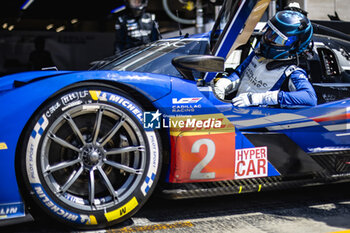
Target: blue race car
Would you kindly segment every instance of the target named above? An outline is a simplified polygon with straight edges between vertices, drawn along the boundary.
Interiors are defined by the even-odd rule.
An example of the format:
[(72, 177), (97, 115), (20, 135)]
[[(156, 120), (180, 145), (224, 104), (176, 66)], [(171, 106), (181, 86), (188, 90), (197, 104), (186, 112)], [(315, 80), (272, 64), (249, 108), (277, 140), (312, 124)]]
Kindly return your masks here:
[(160, 194), (173, 198), (187, 198), (255, 192), (282, 188), (324, 184), (350, 180), (350, 129), (348, 120), (350, 105), (350, 74), (349, 36), (331, 30), (326, 31), (331, 35), (325, 36), (315, 34), (310, 52), (311, 56), (303, 62), (310, 72), (310, 79), (317, 93), (319, 103), (315, 107), (292, 109), (265, 107), (237, 108), (231, 102), (218, 99), (212, 88), (214, 76), (230, 66), (228, 57), (234, 57), (238, 63), (248, 55), (250, 46), (260, 35), (254, 32), (254, 28), (269, 4), (269, 0), (244, 0), (240, 1), (225, 1), (212, 31), (204, 34), (163, 40), (125, 51), (121, 56), (108, 58), (98, 63), (94, 69), (80, 72), (62, 71), (40, 71), (14, 74), (0, 78), (1, 127), (0, 132), (0, 153), (2, 160), (0, 167), (0, 224), (4, 225), (27, 220), (38, 211), (42, 211), (54, 219), (75, 228), (86, 229), (101, 228), (124, 221), (137, 212), (157, 186)]

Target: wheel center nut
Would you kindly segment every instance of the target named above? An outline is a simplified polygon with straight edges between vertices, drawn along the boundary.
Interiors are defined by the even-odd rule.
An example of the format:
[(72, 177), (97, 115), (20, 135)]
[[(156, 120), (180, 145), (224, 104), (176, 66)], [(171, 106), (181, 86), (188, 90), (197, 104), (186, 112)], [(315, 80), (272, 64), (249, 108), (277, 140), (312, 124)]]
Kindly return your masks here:
[(89, 166), (93, 166), (97, 164), (100, 160), (102, 158), (101, 153), (99, 149), (92, 146), (88, 146), (83, 150), (82, 154), (83, 160), (85, 165)]
[(97, 151), (93, 151), (89, 153), (88, 158), (90, 161), (94, 163), (98, 161), (99, 159), (99, 153)]

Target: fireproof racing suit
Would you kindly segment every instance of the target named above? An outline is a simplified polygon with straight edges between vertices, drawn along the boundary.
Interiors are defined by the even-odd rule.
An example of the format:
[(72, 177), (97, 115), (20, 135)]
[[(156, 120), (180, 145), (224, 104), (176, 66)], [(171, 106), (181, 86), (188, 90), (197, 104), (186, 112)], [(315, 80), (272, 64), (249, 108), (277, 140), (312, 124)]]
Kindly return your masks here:
[(257, 56), (253, 51), (248, 57), (231, 75), (226, 78), (219, 79), (215, 86), (215, 90), (218, 96), (223, 99), (225, 95), (237, 91), (236, 97), (232, 101), (233, 105), (241, 107), (263, 105), (279, 105), (280, 107), (291, 108), (298, 108), (302, 107), (313, 106), (317, 104), (317, 99), (316, 94), (311, 84), (308, 80), (306, 71), (294, 65), (281, 65), (273, 69), (269, 68), (268, 64), (273, 61)]

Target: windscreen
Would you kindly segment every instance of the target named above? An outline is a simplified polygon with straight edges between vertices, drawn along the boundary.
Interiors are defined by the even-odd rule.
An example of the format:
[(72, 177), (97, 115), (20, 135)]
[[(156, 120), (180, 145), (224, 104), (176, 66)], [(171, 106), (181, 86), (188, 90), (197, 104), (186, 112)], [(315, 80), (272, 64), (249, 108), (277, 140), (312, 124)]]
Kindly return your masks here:
[(114, 58), (98, 68), (100, 70), (107, 70), (130, 71), (161, 74), (179, 77), (181, 78), (182, 76), (171, 63), (172, 59), (175, 57), (186, 55), (203, 54), (208, 54), (209, 52), (207, 39), (197, 38), (187, 38), (185, 39), (176, 39), (162, 40), (146, 45), (131, 49), (126, 51), (120, 56)]

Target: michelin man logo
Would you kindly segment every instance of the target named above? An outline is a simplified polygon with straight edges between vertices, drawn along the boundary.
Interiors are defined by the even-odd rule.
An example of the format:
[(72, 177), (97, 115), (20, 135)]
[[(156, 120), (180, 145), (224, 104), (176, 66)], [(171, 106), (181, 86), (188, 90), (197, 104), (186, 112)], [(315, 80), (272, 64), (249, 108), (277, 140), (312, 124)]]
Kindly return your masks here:
[(156, 112), (144, 112), (144, 127), (145, 129), (149, 128), (154, 129), (160, 129), (161, 125), (161, 114), (158, 109)]

